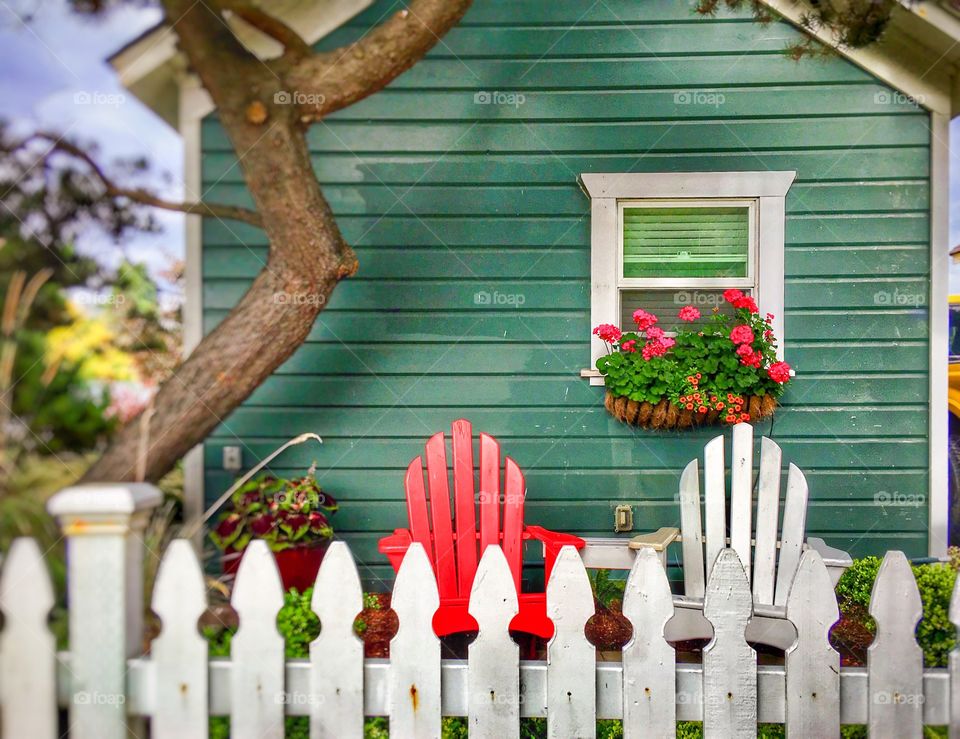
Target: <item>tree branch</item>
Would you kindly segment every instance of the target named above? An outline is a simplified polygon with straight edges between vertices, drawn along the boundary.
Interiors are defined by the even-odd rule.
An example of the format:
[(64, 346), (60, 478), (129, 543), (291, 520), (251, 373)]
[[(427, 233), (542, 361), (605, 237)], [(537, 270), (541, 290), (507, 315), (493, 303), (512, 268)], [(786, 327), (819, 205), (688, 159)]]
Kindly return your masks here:
[(106, 196), (112, 198), (124, 198), (140, 204), (166, 210), (210, 217), (231, 219), (247, 223), (258, 227), (262, 227), (262, 220), (257, 212), (243, 207), (209, 203), (203, 201), (189, 202), (179, 202), (163, 199), (142, 188), (130, 188), (117, 184), (88, 153), (78, 146), (53, 134), (37, 132), (21, 142), (21, 147), (33, 139), (47, 142), (51, 148), (41, 157), (47, 159), (53, 152), (59, 152), (78, 159), (87, 165), (93, 174), (102, 184)]
[(258, 6), (243, 1), (226, 3), (224, 7), (251, 26), (278, 42), (284, 47), (284, 57), (293, 61), (297, 61), (312, 54), (312, 49), (298, 33), (278, 18), (266, 12)]
[(411, 0), (408, 7), (398, 12), (355, 43), (332, 51), (306, 57), (290, 70), (286, 77), (290, 87), (303, 102), (300, 106), (302, 122), (318, 120), (332, 112), (343, 108), (380, 90), (422, 58), (450, 28), (457, 24), (471, 5), (472, 0)]

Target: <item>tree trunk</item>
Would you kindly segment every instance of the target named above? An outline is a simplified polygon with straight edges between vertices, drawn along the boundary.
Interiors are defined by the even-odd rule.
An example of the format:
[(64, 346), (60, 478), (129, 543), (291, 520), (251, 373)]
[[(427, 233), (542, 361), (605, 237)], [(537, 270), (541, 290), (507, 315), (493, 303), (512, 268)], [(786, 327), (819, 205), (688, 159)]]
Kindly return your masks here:
[[(286, 360), (304, 341), (339, 280), (356, 273), (356, 255), (343, 238), (314, 174), (306, 140), (307, 125), (314, 113), (274, 102), (291, 89), (290, 82), (319, 85), (310, 72), (332, 87), (324, 90), (336, 107), (351, 103), (379, 89), (422, 57), (464, 13), (472, 0), (416, 0), (352, 48), (355, 55), (381, 61), (376, 64), (343, 63), (343, 78), (337, 79), (336, 64), (324, 63), (319, 75), (291, 29), (264, 16), (262, 8), (255, 8), (257, 26), (291, 42), (293, 52), (266, 64), (252, 55), (239, 43), (217, 12), (224, 9), (215, 1), (163, 0), (166, 14), (191, 65), (215, 103), (222, 124), (234, 148), (270, 246), (268, 261), (240, 302), (161, 387), (152, 405), (150, 418), (137, 417), (122, 428), (101, 458), (89, 470), (83, 480), (127, 481), (141, 479), (156, 481), (191, 448), (201, 441)], [(336, 90), (350, 90), (346, 100), (338, 100)]]

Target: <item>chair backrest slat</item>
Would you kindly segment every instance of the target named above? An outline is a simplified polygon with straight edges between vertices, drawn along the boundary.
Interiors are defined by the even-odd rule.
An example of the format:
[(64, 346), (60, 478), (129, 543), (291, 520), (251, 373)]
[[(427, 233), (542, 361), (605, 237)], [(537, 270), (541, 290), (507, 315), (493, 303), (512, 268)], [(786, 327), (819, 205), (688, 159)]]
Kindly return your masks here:
[[(730, 521), (726, 516), (724, 437), (719, 435), (704, 446), (704, 528), (701, 529), (699, 505), (693, 505), (698, 498), (695, 459), (684, 471), (680, 485), (685, 587), (687, 596), (701, 598), (718, 555), (727, 545), (728, 530), (730, 547), (736, 551), (751, 584), (755, 603), (784, 606), (804, 547), (808, 492), (805, 476), (794, 464), (790, 465), (783, 514), (783, 522), (779, 523), (782, 449), (768, 437), (762, 437), (757, 487), (756, 521), (753, 521), (753, 427), (743, 422), (732, 427)], [(704, 545), (703, 566), (697, 566), (701, 541)]]
[(726, 546), (726, 498), (724, 474), (724, 438), (720, 436), (712, 440), (704, 448), (704, 482), (706, 518), (705, 525), (706, 547), (706, 580), (709, 580), (716, 558)]
[(789, 469), (782, 527), (781, 532), (774, 605), (785, 606), (792, 582), (799, 565), (804, 537), (808, 498), (808, 489), (806, 480), (801, 470), (791, 463)]
[(504, 490), (505, 494), (502, 547), (511, 571), (518, 592), (520, 592), (520, 585), (523, 550), (522, 538), (523, 528), (525, 482), (523, 474), (519, 467), (513, 459), (507, 457), (505, 461), (505, 481)]
[(453, 533), (444, 434), (438, 432), (427, 442), (426, 449), (430, 507), (435, 555), (434, 565), (436, 570), (438, 586), (441, 598), (448, 598), (457, 596), (457, 580)]
[(753, 438), (752, 427), (744, 422), (733, 426), (732, 439), (730, 522), (730, 531), (731, 547), (737, 552), (749, 582), (751, 575), (752, 506), (753, 474)]
[(433, 551), (427, 507), (422, 464), (423, 460), (421, 456), (417, 456), (408, 466), (404, 481), (408, 518), (412, 539), (421, 544), (433, 564)]
[(698, 461), (694, 459), (686, 466), (681, 477), (680, 491), (683, 565), (685, 592), (688, 596), (699, 598), (704, 596), (705, 589), (704, 570), (703, 538), (701, 520), (701, 508)]
[(484, 549), (491, 544), (499, 544), (500, 536), (500, 519), (499, 515), (500, 497), (500, 448), (498, 442), (491, 436), (481, 432), (480, 440), (480, 535), (479, 555), (482, 559)]
[(780, 447), (768, 437), (762, 437), (757, 504), (753, 578), (753, 592), (755, 601), (764, 604), (773, 604), (777, 549), (776, 547), (779, 518), (779, 505), (782, 453)]
[(458, 583), (458, 591), (461, 597), (468, 597), (477, 568), (476, 504), (474, 480), (474, 470), (472, 440), (472, 427), (469, 421), (462, 419), (453, 422), (452, 427), (454, 487), (454, 507), (457, 538), (456, 544)]

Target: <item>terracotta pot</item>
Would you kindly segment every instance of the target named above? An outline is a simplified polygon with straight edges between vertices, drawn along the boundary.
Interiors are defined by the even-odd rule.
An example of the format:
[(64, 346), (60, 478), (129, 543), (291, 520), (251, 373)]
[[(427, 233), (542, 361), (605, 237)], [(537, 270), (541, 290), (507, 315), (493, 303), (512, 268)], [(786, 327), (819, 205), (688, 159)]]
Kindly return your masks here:
[[(648, 403), (637, 404), (623, 396), (617, 396), (607, 390), (604, 405), (609, 413), (620, 421), (628, 425), (657, 430), (668, 430), (694, 428), (699, 426), (724, 424), (723, 413), (712, 410), (702, 413), (693, 412), (677, 406), (668, 400), (664, 399), (654, 406)], [(754, 422), (772, 415), (777, 407), (777, 400), (772, 395), (744, 397), (744, 407), (750, 414), (750, 421)]]
[[(275, 558), (280, 574), (284, 590), (295, 588), (301, 593), (314, 585), (317, 573), (330, 541), (299, 545), (274, 553)], [(224, 574), (236, 574), (242, 557), (242, 553), (229, 549), (224, 552), (222, 559), (222, 566)]]

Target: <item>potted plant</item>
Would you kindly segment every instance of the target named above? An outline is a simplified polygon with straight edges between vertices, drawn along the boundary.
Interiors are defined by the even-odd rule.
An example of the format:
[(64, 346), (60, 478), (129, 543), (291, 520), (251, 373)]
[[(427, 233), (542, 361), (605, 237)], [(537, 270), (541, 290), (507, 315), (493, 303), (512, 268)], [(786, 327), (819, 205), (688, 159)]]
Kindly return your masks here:
[[(718, 306), (700, 329), (678, 330), (670, 337), (658, 325), (658, 316), (639, 309), (632, 315), (638, 331), (623, 332), (611, 324), (598, 325), (593, 332), (607, 344), (608, 353), (597, 360), (596, 366), (604, 377), (606, 389), (605, 407), (614, 417), (625, 423), (651, 429), (683, 429), (705, 424), (745, 422), (771, 416), (791, 375), (790, 366), (776, 357), (776, 338), (772, 330), (772, 313), (761, 318), (754, 299), (732, 288), (724, 292), (723, 297), (733, 310), (722, 313)], [(698, 308), (686, 305), (677, 313), (680, 320), (691, 324), (702, 317)]]
[(236, 573), (244, 548), (254, 539), (265, 539), (274, 553), (285, 589), (296, 588), (300, 591), (313, 586), (322, 559), (334, 532), (327, 517), (337, 510), (337, 502), (318, 485), (312, 471), (302, 478), (289, 480), (268, 475), (248, 481), (232, 495), (229, 506), (220, 515), (210, 535), (213, 542), (223, 553), (223, 567), (226, 574)]

